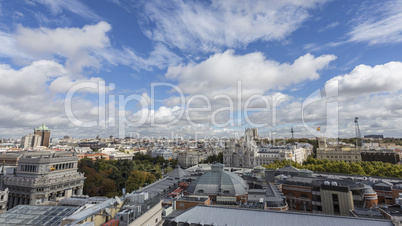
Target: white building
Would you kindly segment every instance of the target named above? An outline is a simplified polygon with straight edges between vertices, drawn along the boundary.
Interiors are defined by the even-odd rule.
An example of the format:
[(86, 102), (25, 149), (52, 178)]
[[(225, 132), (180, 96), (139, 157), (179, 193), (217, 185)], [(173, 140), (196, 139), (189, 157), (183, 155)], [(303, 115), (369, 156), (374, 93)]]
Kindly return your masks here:
[(247, 129), (245, 132), (245, 137), (241, 140), (239, 142), (233, 141), (228, 144), (223, 152), (223, 163), (228, 166), (241, 167), (254, 167), (260, 165), (266, 165), (272, 163), (277, 160), (291, 160), (296, 162), (301, 163), (306, 159), (310, 152), (310, 150), (298, 144), (289, 144), (282, 146), (274, 146), (270, 145), (263, 147), (258, 147), (254, 140), (254, 134), (258, 134), (258, 131), (255, 131), (255, 129)]
[(259, 133), (254, 130), (250, 129), (246, 129), (244, 138), (238, 141), (231, 141), (226, 143), (226, 146), (223, 152), (223, 164), (227, 166), (244, 167), (252, 167), (257, 166), (256, 159), (258, 152), (258, 148), (254, 140), (253, 134)]
[(299, 146), (297, 145), (293, 145), (289, 144), (285, 146), (273, 146), (261, 147), (260, 150), (256, 156), (256, 159), (257, 165), (261, 165), (265, 164), (266, 165), (272, 163), (277, 160), (279, 161), (286, 160), (291, 160), (301, 164), (306, 158), (307, 157), (306, 153), (307, 149)]
[(22, 136), (21, 143), (21, 148), (25, 149), (29, 149), (33, 147), (36, 147), (41, 145), (41, 136), (34, 134), (30, 134), (23, 137)]
[(181, 167), (185, 168), (190, 167), (196, 165), (201, 161), (204, 160), (204, 154), (200, 153), (196, 151), (184, 151), (178, 154), (178, 162)]
[(166, 160), (173, 159), (173, 153), (171, 149), (163, 147), (158, 147), (160, 148), (156, 148), (152, 150), (151, 151), (151, 157), (156, 157), (161, 156)]

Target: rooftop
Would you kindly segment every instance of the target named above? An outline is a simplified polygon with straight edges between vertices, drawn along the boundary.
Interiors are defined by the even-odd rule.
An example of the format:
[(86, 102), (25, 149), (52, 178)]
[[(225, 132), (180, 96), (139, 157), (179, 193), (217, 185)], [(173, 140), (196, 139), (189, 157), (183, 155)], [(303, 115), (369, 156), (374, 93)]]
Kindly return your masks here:
[(0, 215), (0, 225), (20, 225), (18, 226), (27, 225), (46, 225), (44, 226), (60, 225), (63, 218), (69, 216), (75, 212), (79, 207), (54, 206), (37, 206), (23, 205), (19, 205)]
[(221, 207), (201, 206), (197, 206), (192, 208), (176, 217), (171, 221), (181, 223), (208, 225), (229, 225), (233, 226), (242, 225), (252, 225), (256, 226), (261, 225), (317, 225), (336, 226), (340, 225), (345, 226), (354, 226), (358, 225), (371, 226), (393, 226), (392, 222), (388, 220), (383, 220), (359, 218), (335, 216), (329, 215), (321, 215), (285, 212), (269, 211)]
[(44, 122), (42, 125), (37, 128), (33, 129), (36, 131), (51, 131), (45, 124)]
[(299, 172), (299, 169), (296, 168), (290, 165), (287, 165), (287, 166), (277, 169), (277, 171), (286, 172)]
[(247, 189), (248, 187), (245, 181), (239, 176), (235, 174), (230, 172), (224, 171), (224, 165), (217, 163), (211, 166), (211, 171), (199, 177), (193, 182), (189, 186), (187, 190), (190, 193), (200, 195), (220, 195), (237, 196), (247, 194)]

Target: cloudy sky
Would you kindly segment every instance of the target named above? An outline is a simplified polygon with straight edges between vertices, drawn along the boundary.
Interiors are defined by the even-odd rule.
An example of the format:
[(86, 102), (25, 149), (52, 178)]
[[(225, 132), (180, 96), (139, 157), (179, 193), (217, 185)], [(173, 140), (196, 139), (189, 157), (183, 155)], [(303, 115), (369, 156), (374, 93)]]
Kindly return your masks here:
[(44, 122), (51, 128), (53, 138), (68, 135), (78, 138), (101, 136), (168, 137), (180, 136), (197, 138), (241, 135), (246, 127), (258, 127), (261, 136), (290, 137), (290, 127), (294, 127), (296, 137), (330, 136), (354, 137), (354, 118), (358, 117), (362, 134), (383, 134), (387, 136), (402, 137), (402, 109), (402, 1), (394, 0), (385, 1), (363, 0), (346, 1), (338, 0), (261, 0), (246, 1), (238, 0), (187, 1), (147, 0), (18, 0), (12, 1), (0, 0), (0, 138), (20, 138)]

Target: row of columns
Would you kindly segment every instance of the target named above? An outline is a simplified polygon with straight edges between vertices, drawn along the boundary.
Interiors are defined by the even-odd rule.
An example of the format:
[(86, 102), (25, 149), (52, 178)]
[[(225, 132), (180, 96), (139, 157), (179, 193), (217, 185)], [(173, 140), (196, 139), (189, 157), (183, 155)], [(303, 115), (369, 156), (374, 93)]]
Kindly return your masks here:
[(57, 164), (53, 165), (53, 166), (55, 170), (60, 170), (73, 168), (75, 167), (75, 163), (72, 162), (70, 163)]
[[(30, 201), (31, 200), (29, 195), (13, 194), (9, 194), (7, 207), (10, 209), (18, 205), (29, 205), (31, 204)], [(66, 195), (66, 191), (64, 189), (63, 191), (53, 192), (47, 195), (48, 199), (49, 202), (51, 199), (64, 197)], [(83, 187), (81, 186), (77, 187), (74, 187), (72, 190), (72, 195), (83, 195)], [(35, 205), (34, 202), (33, 205)]]
[(38, 169), (36, 165), (21, 165), (21, 171), (32, 172), (37, 172), (37, 168)]
[(83, 195), (83, 187), (81, 186), (82, 187), (77, 187), (73, 188), (72, 193), (74, 195)]
[(22, 195), (10, 194), (8, 198), (8, 209), (10, 209), (14, 207), (14, 206), (21, 205), (29, 205), (30, 203), (30, 196), (24, 195)]

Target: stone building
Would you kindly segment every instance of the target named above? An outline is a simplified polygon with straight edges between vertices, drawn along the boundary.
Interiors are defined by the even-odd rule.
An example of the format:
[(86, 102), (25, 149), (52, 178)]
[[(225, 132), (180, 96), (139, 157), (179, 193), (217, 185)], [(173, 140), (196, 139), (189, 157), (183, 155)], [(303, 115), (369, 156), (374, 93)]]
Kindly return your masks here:
[(9, 197), (8, 208), (10, 209), (19, 204), (39, 205), (47, 202), (59, 200), (74, 195), (82, 195), (85, 176), (81, 173), (77, 172), (78, 159), (74, 152), (26, 152), (21, 156), (17, 167), (8, 169), (4, 177), (4, 184), (9, 190)]
[(20, 158), (22, 156), (22, 152), (16, 152), (14, 153), (8, 153), (0, 154), (0, 163), (5, 166), (17, 166)]
[(254, 167), (260, 165), (266, 164), (267, 165), (276, 161), (291, 160), (296, 162), (301, 163), (306, 159), (309, 154), (308, 150), (312, 149), (306, 148), (301, 145), (297, 143), (280, 146), (274, 146), (270, 145), (264, 146), (257, 146), (255, 140), (258, 136), (258, 132), (255, 127), (251, 129), (246, 129), (244, 138), (241, 140), (228, 142), (223, 152), (223, 162), (226, 166), (243, 167)]
[(317, 150), (317, 159), (324, 159), (342, 161), (349, 162), (357, 162), (362, 161), (361, 152), (358, 148), (352, 147), (350, 145), (340, 144), (328, 146), (326, 142), (326, 139), (327, 138), (323, 137), (318, 139), (319, 146)]
[(203, 154), (198, 152), (199, 151), (185, 151), (178, 154), (178, 162), (181, 167), (186, 168), (196, 165), (203, 160), (204, 160), (204, 156)]
[(10, 189), (6, 188), (5, 189), (0, 191), (0, 214), (6, 211), (7, 210), (7, 206), (9, 190)]
[(0, 175), (0, 214), (6, 211), (7, 211), (7, 205), (8, 199), (9, 189), (5, 187), (3, 182), (4, 172), (5, 167), (4, 164), (1, 168)]
[(223, 164), (227, 166), (244, 167), (252, 167), (257, 166), (256, 157), (258, 153), (258, 148), (254, 139), (254, 134), (259, 134), (255, 130), (248, 128), (250, 129), (246, 129), (244, 138), (238, 142), (234, 141), (227, 142), (223, 154)]

